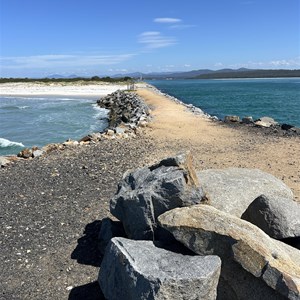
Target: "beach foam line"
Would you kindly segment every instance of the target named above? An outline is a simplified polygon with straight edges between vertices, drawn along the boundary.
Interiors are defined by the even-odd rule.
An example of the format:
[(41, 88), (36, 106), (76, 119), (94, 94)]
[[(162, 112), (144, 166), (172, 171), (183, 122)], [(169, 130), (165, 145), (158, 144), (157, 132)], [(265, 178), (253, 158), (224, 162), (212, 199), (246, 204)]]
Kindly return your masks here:
[(22, 143), (18, 142), (11, 141), (7, 139), (1, 138), (0, 139), (0, 147), (3, 148), (17, 146), (21, 147), (25, 147)]

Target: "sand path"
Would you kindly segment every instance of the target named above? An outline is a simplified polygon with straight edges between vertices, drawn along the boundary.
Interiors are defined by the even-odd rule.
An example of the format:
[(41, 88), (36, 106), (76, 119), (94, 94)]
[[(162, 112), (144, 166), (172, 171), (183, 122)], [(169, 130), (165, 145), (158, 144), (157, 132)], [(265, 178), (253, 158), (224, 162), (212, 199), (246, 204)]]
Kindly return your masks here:
[(257, 168), (272, 174), (283, 181), (293, 190), (296, 201), (300, 201), (300, 137), (277, 137), (273, 135), (268, 136), (251, 132), (246, 130), (241, 131), (221, 124), (217, 122), (196, 115), (189, 111), (183, 106), (171, 100), (148, 89), (139, 89), (138, 94), (145, 99), (152, 109), (153, 120), (150, 124), (146, 134), (153, 139), (157, 147), (157, 155), (163, 157), (163, 156), (175, 154), (181, 151), (190, 150), (192, 151), (197, 169), (237, 167), (250, 168)]

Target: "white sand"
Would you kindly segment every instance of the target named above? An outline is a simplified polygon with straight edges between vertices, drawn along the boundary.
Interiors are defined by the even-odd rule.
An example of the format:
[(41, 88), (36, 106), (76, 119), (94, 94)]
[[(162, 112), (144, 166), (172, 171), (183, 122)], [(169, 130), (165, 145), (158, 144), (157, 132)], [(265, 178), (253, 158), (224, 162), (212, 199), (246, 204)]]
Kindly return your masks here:
[(73, 83), (68, 84), (52, 83), (45, 84), (43, 83), (2, 83), (0, 86), (0, 96), (71, 96), (75, 97), (79, 96), (94, 97), (103, 96), (114, 92), (117, 90), (122, 90), (127, 89), (127, 85), (125, 84), (95, 83), (91, 84)]

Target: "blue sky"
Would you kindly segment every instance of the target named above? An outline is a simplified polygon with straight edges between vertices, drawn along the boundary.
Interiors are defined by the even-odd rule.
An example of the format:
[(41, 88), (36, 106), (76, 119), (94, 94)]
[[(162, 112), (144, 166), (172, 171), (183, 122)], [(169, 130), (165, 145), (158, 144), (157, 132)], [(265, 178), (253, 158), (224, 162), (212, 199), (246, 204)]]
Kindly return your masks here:
[(300, 0), (171, 0), (131, 1), (117, 0), (109, 1), (89, 0), (0, 0), (0, 77), (26, 77), (35, 76), (42, 77), (57, 73), (65, 75), (75, 74), (87, 76), (98, 75), (110, 75), (137, 71), (146, 72), (183, 71), (208, 68), (213, 69), (246, 67), (251, 68), (269, 68), (300, 69)]

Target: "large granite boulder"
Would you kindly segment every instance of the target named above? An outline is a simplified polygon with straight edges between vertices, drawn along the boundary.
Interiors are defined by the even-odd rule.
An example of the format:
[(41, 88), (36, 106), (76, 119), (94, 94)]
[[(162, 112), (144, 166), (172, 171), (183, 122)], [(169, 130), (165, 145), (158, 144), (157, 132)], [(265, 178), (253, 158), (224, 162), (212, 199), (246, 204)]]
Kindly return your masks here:
[[(200, 204), (191, 207), (179, 208), (166, 212), (158, 218), (160, 225), (171, 232), (175, 238), (197, 254), (206, 255), (217, 255), (221, 257), (223, 263), (227, 265), (232, 262), (236, 262), (246, 271), (264, 282), (275, 291), (274, 296), (278, 297), (278, 293), (289, 299), (300, 299), (300, 252), (296, 249), (291, 247), (271, 238), (256, 226), (248, 222), (216, 209), (212, 206)], [(222, 278), (228, 279), (222, 270)], [(235, 285), (229, 283), (231, 287)]]
[(280, 197), (270, 198), (264, 195), (261, 195), (254, 200), (249, 206), (243, 214), (242, 219), (252, 223), (261, 229), (270, 236), (276, 239), (279, 239), (295, 237), (300, 237), (300, 203), (298, 203), (289, 199), (282, 198)]
[(149, 240), (160, 239), (161, 237), (166, 238), (166, 236), (157, 226), (157, 217), (161, 214), (176, 207), (182, 207), (200, 203), (201, 200), (205, 199), (204, 193), (199, 185), (198, 179), (192, 165), (192, 158), (190, 154), (183, 154), (176, 157), (164, 159), (159, 163), (150, 167), (142, 168), (132, 172), (126, 173), (119, 184), (117, 193), (110, 203), (110, 212), (122, 222), (126, 233), (128, 237), (137, 240), (142, 239)]
[(133, 300), (170, 299), (174, 300), (181, 299), (216, 299), (216, 292), (221, 266), (221, 261), (219, 257), (215, 256), (191, 256), (174, 253), (160, 248), (155, 247), (151, 241), (135, 241), (122, 238), (113, 238), (110, 243), (106, 252), (101, 266), (98, 280), (103, 293), (106, 299), (114, 300), (127, 299)]
[(110, 241), (113, 237), (126, 237), (122, 223), (119, 221), (114, 221), (109, 218), (104, 218), (101, 223), (101, 227), (98, 236), (98, 248), (101, 254), (104, 255), (106, 249)]
[(259, 119), (255, 121), (255, 125), (261, 127), (265, 127), (267, 128), (272, 127), (278, 125), (278, 121), (277, 123), (273, 118), (269, 117), (263, 117), (259, 118)]
[(275, 197), (280, 197), (293, 200), (293, 193), (283, 182), (272, 175), (257, 169), (235, 168), (230, 168), (226, 169), (214, 169), (204, 170), (197, 173), (200, 182), (206, 195), (209, 200), (209, 204), (218, 209), (236, 216), (240, 218), (252, 201), (262, 194), (265, 195), (271, 199)]

